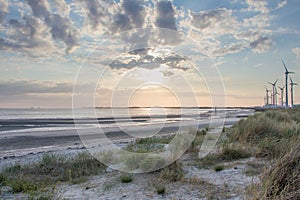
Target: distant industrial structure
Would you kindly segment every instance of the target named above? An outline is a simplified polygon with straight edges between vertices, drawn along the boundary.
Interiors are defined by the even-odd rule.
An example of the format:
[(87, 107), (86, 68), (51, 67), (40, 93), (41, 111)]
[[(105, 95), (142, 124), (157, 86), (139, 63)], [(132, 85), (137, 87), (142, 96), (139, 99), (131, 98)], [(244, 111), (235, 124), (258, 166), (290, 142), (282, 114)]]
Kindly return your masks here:
[[(289, 74), (295, 74), (294, 72), (288, 71), (288, 70), (283, 60), (281, 60), (285, 71), (284, 73), (285, 75), (285, 85), (281, 86), (283, 87), (277, 87), (279, 88), (281, 92), (279, 94), (276, 86), (278, 79), (273, 83), (274, 82), (268, 82), (271, 86), (272, 84), (272, 90), (269, 90), (265, 85), (265, 103), (264, 108), (289, 108), (289, 107), (293, 108), (294, 106), (297, 107), (294, 104), (294, 86), (298, 85), (298, 84), (294, 82)], [(290, 94), (291, 92), (290, 99), (291, 104), (289, 106), (289, 87), (290, 89)], [(280, 104), (277, 103), (278, 98), (277, 95), (280, 95)], [(285, 90), (285, 100), (284, 97), (284, 88)], [(288, 83), (288, 81), (290, 78), (290, 83)], [(271, 101), (268, 100), (272, 99), (271, 100)]]

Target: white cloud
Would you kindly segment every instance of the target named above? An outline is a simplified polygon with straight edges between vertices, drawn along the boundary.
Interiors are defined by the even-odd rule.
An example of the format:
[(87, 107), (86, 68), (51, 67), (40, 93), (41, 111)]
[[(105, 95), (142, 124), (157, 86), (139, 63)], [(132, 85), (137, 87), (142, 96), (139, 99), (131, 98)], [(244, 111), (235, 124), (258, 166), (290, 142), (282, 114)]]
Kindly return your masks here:
[(300, 60), (300, 49), (298, 46), (297, 48), (293, 48), (292, 51), (296, 56), (296, 58)]
[(213, 55), (219, 57), (219, 56), (223, 56), (225, 55), (237, 53), (245, 49), (246, 48), (245, 44), (241, 43), (236, 43), (238, 44), (233, 44), (230, 46), (226, 46), (222, 48), (218, 49), (213, 52)]
[[(174, 6), (171, 1), (155, 1), (152, 3), (142, 0), (122, 0), (118, 1), (112, 0), (105, 1), (91, 0), (75, 1), (57, 0), (53, 1), (47, 0), (26, 0), (22, 5), (18, 3), (18, 10), (22, 10), (19, 18), (9, 19), (1, 17), (6, 15), (8, 11), (8, 5), (7, 1), (0, 0), (0, 4), (5, 5), (0, 7), (0, 20), (3, 19), (7, 25), (0, 41), (0, 49), (8, 51), (13, 51), (34, 57), (40, 57), (45, 55), (65, 57), (65, 53), (71, 53), (80, 47), (79, 51), (74, 54), (75, 58), (90, 51), (102, 41), (111, 36), (121, 32), (135, 28), (156, 27), (167, 28), (173, 30), (180, 30), (183, 35), (190, 37), (198, 42), (205, 52), (209, 52), (210, 56), (225, 56), (232, 53), (237, 53), (246, 48), (252, 48), (253, 52), (260, 53), (265, 52), (272, 42), (270, 36), (272, 33), (269, 28), (272, 17), (269, 13), (268, 5), (265, 0), (256, 1), (252, 0), (247, 0), (245, 4), (249, 6), (244, 12), (259, 12), (244, 18), (235, 14), (240, 11), (238, 10), (223, 8), (198, 12), (186, 12), (182, 9)], [(132, 33), (127, 35), (123, 34), (123, 42), (127, 44), (126, 49), (150, 45), (149, 34), (140, 35), (141, 32)], [(167, 34), (161, 33), (157, 39), (158, 43), (166, 45), (176, 45), (183, 41), (177, 34)], [(16, 2), (14, 4), (10, 6), (16, 6)], [(286, 3), (282, 2), (282, 6)]]
[(191, 24), (196, 30), (200, 31), (204, 34), (211, 34), (220, 35), (233, 33), (238, 29), (239, 25), (238, 21), (237, 21), (236, 17), (232, 16), (233, 12), (234, 11), (223, 8), (221, 9), (203, 11), (199, 13), (195, 13), (191, 12), (189, 13), (191, 20)]
[(70, 5), (69, 5), (64, 1), (66, 0), (54, 0), (55, 5), (58, 11), (58, 13), (66, 17), (69, 16), (70, 12)]
[(279, 9), (285, 6), (288, 2), (287, 0), (283, 0), (279, 2), (276, 9)]
[(43, 21), (48, 26), (50, 30), (49, 30), (54, 40), (63, 41), (67, 47), (65, 52), (69, 53), (73, 51), (76, 46), (78, 46), (79, 35), (79, 31), (74, 28), (70, 18), (66, 17), (63, 17), (62, 15), (50, 12), (50, 7), (49, 3), (45, 0), (27, 0), (28, 5), (30, 6), (34, 16), (38, 18)]
[(0, 0), (0, 23), (2, 23), (2, 22), (6, 16), (8, 12), (8, 2), (5, 0)]
[(250, 12), (252, 11), (262, 13), (268, 13), (270, 11), (268, 7), (268, 2), (265, 0), (246, 0), (246, 2), (248, 6), (248, 8), (243, 11), (250, 11)]
[(273, 43), (271, 39), (267, 37), (261, 37), (256, 40), (250, 43), (251, 48), (254, 53), (263, 53), (270, 49)]

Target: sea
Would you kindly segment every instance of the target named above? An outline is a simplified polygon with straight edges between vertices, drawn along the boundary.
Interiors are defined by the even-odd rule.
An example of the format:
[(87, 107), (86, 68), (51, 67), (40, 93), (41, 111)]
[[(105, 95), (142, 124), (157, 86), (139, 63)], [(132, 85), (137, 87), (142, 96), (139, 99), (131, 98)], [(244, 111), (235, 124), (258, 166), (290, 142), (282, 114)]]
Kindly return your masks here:
[[(93, 109), (89, 108), (71, 109), (54, 109), (32, 108), (26, 109), (0, 109), (0, 133), (28, 132), (37, 131), (45, 131), (66, 130), (74, 128), (74, 118), (78, 126), (85, 127), (98, 126), (100, 125), (105, 128), (120, 126), (125, 127), (135, 125), (146, 125), (163, 123), (163, 124), (182, 121), (189, 121), (205, 119), (212, 116), (215, 113), (216, 109), (184, 108), (97, 108)], [(236, 109), (218, 109), (219, 114), (234, 110)]]

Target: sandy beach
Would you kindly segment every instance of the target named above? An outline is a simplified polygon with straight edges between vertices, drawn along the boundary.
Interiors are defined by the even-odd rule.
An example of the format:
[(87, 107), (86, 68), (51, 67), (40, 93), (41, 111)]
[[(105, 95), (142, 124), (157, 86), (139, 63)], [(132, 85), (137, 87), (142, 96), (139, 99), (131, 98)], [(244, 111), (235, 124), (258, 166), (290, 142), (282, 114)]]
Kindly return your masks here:
[[(71, 127), (66, 130), (41, 131), (38, 129), (34, 129), (30, 131), (26, 129), (18, 131), (12, 132), (7, 131), (0, 134), (0, 169), (14, 162), (24, 162), (24, 160), (28, 160), (27, 157), (35, 157), (32, 155), (38, 155), (49, 152), (64, 152), (69, 150), (84, 149), (84, 146), (75, 127)], [(158, 130), (160, 131), (156, 135), (176, 133), (179, 129), (179, 127), (183, 130), (195, 125), (195, 121), (181, 121), (177, 121), (163, 124), (163, 128), (160, 124), (153, 124), (145, 126), (142, 125), (138, 126), (114, 127), (105, 127), (100, 130), (105, 134), (99, 133), (99, 128), (86, 128), (90, 134), (90, 138), (95, 138), (97, 139), (105, 137), (116, 143), (121, 143), (133, 139), (133, 135), (143, 134), (147, 135)], [(224, 126), (231, 126), (240, 120), (240, 116), (244, 117), (253, 114), (253, 110), (243, 110), (237, 109), (226, 113), (226, 117), (224, 118)], [(212, 127), (213, 119), (204, 118), (197, 122), (198, 129), (202, 129), (211, 125)], [(222, 116), (213, 120), (218, 123), (223, 120)], [(37, 119), (34, 123), (40, 123), (44, 120)], [(66, 123), (72, 123), (70, 119)], [(21, 123), (22, 119), (17, 121)], [(59, 123), (63, 123), (60, 120)], [(126, 134), (131, 133), (132, 135)]]
[[(167, 194), (158, 197), (152, 185), (157, 180), (157, 173), (141, 174), (133, 174), (134, 181), (128, 185), (120, 184), (118, 180), (122, 173), (109, 168), (107, 168), (106, 173), (89, 178), (88, 180), (81, 184), (72, 185), (63, 183), (56, 187), (55, 195), (54, 199), (135, 199), (139, 198), (146, 199), (208, 199), (210, 193), (221, 198), (227, 195), (229, 199), (244, 199), (245, 195), (245, 188), (259, 180), (257, 175), (250, 176), (246, 176), (245, 172), (249, 163), (259, 163), (263, 162), (254, 158), (249, 158), (242, 160), (224, 163), (225, 169), (221, 172), (217, 172), (212, 169), (200, 169), (193, 167), (197, 159), (189, 154), (186, 154), (178, 160), (182, 165), (184, 175), (183, 179), (187, 182), (181, 183), (166, 183)], [(23, 165), (36, 163), (49, 153), (66, 157), (73, 157), (81, 153), (88, 153), (88, 152), (75, 128), (71, 128), (67, 130), (39, 131), (39, 129), (30, 132), (26, 129), (22, 131), (10, 132), (5, 132), (0, 135), (0, 171), (15, 164)], [(141, 132), (145, 134), (155, 131), (162, 125), (158, 124), (153, 124), (149, 126), (134, 126), (126, 127), (104, 128), (102, 136), (98, 134), (90, 134), (88, 138), (93, 138), (106, 137), (118, 146), (125, 147), (135, 141), (133, 135)], [(224, 127), (229, 127), (237, 123), (240, 119), (254, 114), (254, 110), (235, 110), (228, 112), (225, 118), (221, 117), (212, 117), (212, 119), (203, 119), (199, 121), (197, 125), (199, 130), (212, 126), (217, 125), (224, 119)], [(165, 123), (163, 128), (155, 136), (175, 134), (180, 126), (181, 130), (186, 130), (195, 123), (191, 121), (176, 122)], [(27, 194), (18, 194), (4, 193), (1, 198), (8, 199), (27, 199)], [(93, 128), (89, 128), (89, 133), (97, 133), (97, 129)], [(125, 131), (135, 134), (130, 135), (126, 134)], [(230, 186), (226, 186), (229, 179), (230, 179)]]
[[(178, 135), (178, 122), (166, 123), (164, 128), (157, 135), (144, 138), (136, 138), (124, 133), (124, 126), (117, 130), (110, 127), (102, 136), (108, 139), (115, 145), (126, 151), (127, 154), (120, 154), (107, 149), (104, 143), (93, 143), (97, 135), (89, 134), (83, 139), (91, 139), (91, 144), (99, 146), (83, 146), (90, 141), (81, 141), (79, 136), (74, 133), (75, 129), (49, 132), (32, 131), (29, 136), (24, 136), (25, 132), (18, 131), (10, 136), (8, 132), (2, 135), (2, 144), (9, 144), (13, 146), (0, 147), (7, 150), (2, 152), (0, 179), (1, 183), (0, 190), (0, 199), (63, 199), (72, 200), (89, 199), (93, 200), (104, 199), (110, 200), (155, 199), (159, 200), (168, 199), (192, 199), (199, 200), (222, 199), (232, 200), (259, 199), (262, 195), (266, 198), (280, 196), (273, 191), (274, 186), (283, 190), (280, 195), (291, 196), (298, 200), (299, 192), (295, 190), (299, 183), (297, 178), (299, 173), (294, 161), (299, 158), (299, 112), (295, 110), (273, 110), (257, 113), (252, 117), (245, 117), (253, 114), (253, 110), (236, 110), (228, 113), (225, 118), (224, 128), (207, 128), (209, 120), (213, 125), (219, 125), (222, 118), (214, 116), (212, 121), (207, 119), (198, 122), (198, 130), (192, 142), (187, 149), (170, 163), (167, 163), (170, 156), (177, 154), (163, 154), (160, 158), (159, 154), (170, 148), (176, 152), (184, 146), (189, 133), (182, 134), (181, 140), (173, 145), (174, 137)], [(160, 125), (155, 123), (142, 130), (141, 126), (131, 126), (126, 130), (149, 132), (156, 130)], [(208, 155), (203, 156), (202, 146), (212, 145)], [(193, 122), (186, 120), (182, 130), (186, 130)], [(101, 156), (96, 159), (91, 153), (95, 150)], [(112, 161), (110, 165), (106, 165), (98, 161)], [(217, 144), (214, 135), (221, 130), (221, 134), (217, 138)], [(290, 170), (294, 173), (282, 174)], [(154, 155), (146, 155), (154, 151)], [(277, 182), (283, 179), (287, 182)], [(262, 126), (265, 131), (260, 131)], [(254, 136), (258, 138), (253, 141)]]

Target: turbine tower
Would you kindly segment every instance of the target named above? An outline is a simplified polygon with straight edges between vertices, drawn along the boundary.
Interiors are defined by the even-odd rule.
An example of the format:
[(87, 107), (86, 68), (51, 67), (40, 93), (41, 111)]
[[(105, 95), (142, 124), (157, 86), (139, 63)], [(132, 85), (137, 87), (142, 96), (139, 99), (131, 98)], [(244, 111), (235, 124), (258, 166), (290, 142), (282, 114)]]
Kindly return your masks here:
[(276, 81), (274, 83), (268, 82), (268, 83), (272, 85), (273, 89), (272, 90), (272, 103), (274, 107), (275, 105), (275, 96), (277, 92), (277, 90), (275, 94), (276, 84), (278, 80), (277, 78)]
[(292, 78), (290, 76), (290, 80), (291, 92), (291, 106), (292, 108), (294, 104), (293, 99), (293, 86), (298, 85), (297, 83), (293, 82)]
[(271, 92), (271, 90), (269, 90), (265, 85), (266, 97), (266, 105), (269, 105), (269, 92)]
[(287, 86), (282, 86), (284, 87), (277, 87), (280, 89), (281, 93), (281, 106), (283, 106), (284, 101), (283, 100), (284, 92), (284, 88)]
[(281, 60), (285, 69), (285, 80), (286, 84), (285, 82), (286, 88), (286, 107), (287, 109), (289, 105), (288, 101), (289, 103), (288, 98), (288, 78), (289, 74), (294, 74), (294, 72), (292, 72), (288, 71), (288, 70), (283, 60)]
[(276, 107), (278, 105), (277, 102), (278, 99), (277, 96), (279, 94), (276, 87), (275, 86), (275, 91), (274, 96), (275, 100), (274, 100)]

